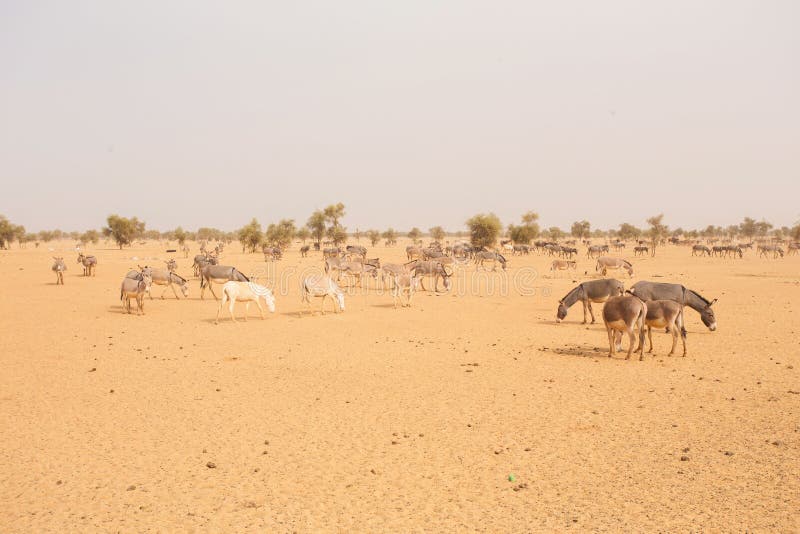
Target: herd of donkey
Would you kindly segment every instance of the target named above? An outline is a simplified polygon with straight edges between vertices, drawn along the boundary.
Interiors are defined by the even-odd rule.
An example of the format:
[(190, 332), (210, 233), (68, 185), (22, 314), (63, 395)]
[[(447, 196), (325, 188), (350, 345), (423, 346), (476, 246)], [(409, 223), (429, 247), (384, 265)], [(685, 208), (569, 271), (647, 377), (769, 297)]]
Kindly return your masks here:
[[(445, 291), (449, 291), (454, 270), (472, 264), (476, 270), (506, 270), (509, 263), (505, 255), (546, 254), (553, 257), (550, 271), (576, 270), (576, 239), (562, 243), (538, 241), (531, 245), (503, 241), (498, 249), (476, 248), (465, 242), (442, 245), (435, 241), (424, 247), (420, 244), (406, 247), (406, 262), (382, 264), (378, 258), (367, 258), (367, 248), (358, 244), (341, 247), (314, 245), (314, 250), (322, 253), (325, 272), (304, 277), (301, 283), (302, 302), (311, 309), (311, 297), (321, 298), (320, 312), (324, 315), (326, 298), (332, 298), (334, 313), (344, 312), (346, 295), (339, 285), (343, 274), (359, 287), (365, 276), (381, 281), (383, 287), (391, 290), (394, 306), (410, 307), (413, 295), (419, 289), (426, 291), (424, 280), (431, 279), (434, 291), (438, 293), (440, 280)], [(673, 356), (679, 337), (686, 357), (686, 331), (682, 314), (687, 306), (698, 313), (705, 326), (713, 332), (717, 327), (712, 307), (715, 302), (678, 283), (639, 281), (626, 290), (622, 281), (611, 278), (601, 278), (580, 283), (557, 302), (556, 322), (563, 321), (571, 305), (581, 302), (583, 306), (583, 324), (596, 322), (591, 303), (603, 303), (602, 316), (607, 332), (610, 358), (620, 351), (623, 333), (629, 336), (629, 344), (626, 359), (630, 359), (638, 338), (639, 361), (644, 357), (645, 331), (652, 352), (652, 328), (663, 329), (672, 335), (672, 346), (668, 355)], [(263, 319), (262, 299), (270, 312), (275, 312), (275, 297), (269, 288), (256, 282), (233, 266), (222, 265), (219, 260), (225, 244), (219, 243), (211, 251), (201, 242), (200, 253), (193, 258), (194, 277), (199, 278), (202, 300), (207, 287), (219, 304), (216, 323), (226, 303), (232, 320), (236, 322), (234, 308), (237, 301), (245, 303), (245, 321), (251, 304), (255, 302)], [(144, 314), (144, 296), (151, 296), (152, 284), (164, 286), (161, 296), (170, 288), (177, 300), (176, 285), (185, 298), (189, 293), (188, 280), (177, 274), (177, 261), (170, 258), (164, 270), (145, 266), (128, 272), (121, 283), (120, 298), (126, 311), (131, 314), (131, 299), (137, 302), (137, 314)], [(670, 239), (673, 245), (691, 245), (691, 255), (742, 258), (745, 250), (755, 248), (759, 257), (776, 259), (785, 255), (781, 245), (766, 242), (707, 246)], [(595, 245), (585, 240), (587, 258), (596, 259), (596, 270), (602, 277), (615, 270), (624, 271), (633, 278), (633, 263), (624, 259), (605, 255), (612, 249), (622, 251), (628, 245), (619, 240), (609, 244)], [(84, 276), (94, 276), (98, 258), (81, 253), (79, 246), (77, 262), (83, 266)], [(64, 272), (68, 269), (62, 257), (55, 257), (52, 267), (59, 285), (64, 283)], [(264, 246), (262, 250), (266, 262), (280, 260), (283, 254), (281, 248)], [(633, 248), (635, 256), (651, 253), (651, 247), (640, 241)], [(796, 255), (800, 249), (800, 243), (791, 242), (786, 255)], [(299, 250), (305, 258), (313, 247), (304, 244)], [(214, 284), (222, 284), (221, 301), (214, 291)], [(182, 245), (183, 258), (188, 258), (189, 247)]]

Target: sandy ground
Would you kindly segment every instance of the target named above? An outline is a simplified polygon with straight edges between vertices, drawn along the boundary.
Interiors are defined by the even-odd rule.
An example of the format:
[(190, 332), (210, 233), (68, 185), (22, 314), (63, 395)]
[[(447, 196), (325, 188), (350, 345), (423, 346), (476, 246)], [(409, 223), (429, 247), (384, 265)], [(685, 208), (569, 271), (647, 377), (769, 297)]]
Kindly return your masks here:
[[(259, 255), (243, 255), (232, 245), (222, 262), (267, 275), (278, 285), (278, 311), (262, 322), (252, 308), (250, 322), (212, 324), (218, 307), (212, 297), (200, 302), (196, 279), (189, 300), (147, 300), (143, 317), (123, 315), (118, 297), (119, 280), (136, 264), (158, 265), (167, 255), (159, 244), (119, 251), (99, 245), (88, 249), (100, 259), (96, 278), (85, 278), (68, 243), (1, 252), (0, 339), (0, 530), (4, 532), (480, 531), (507, 532), (586, 530), (671, 531), (800, 531), (800, 359), (799, 334), (800, 257), (761, 261), (750, 251), (742, 261), (692, 257), (686, 248), (667, 247), (655, 258), (635, 259), (636, 279), (679, 281), (714, 299), (720, 329), (709, 333), (695, 312), (687, 311), (689, 357), (666, 357), (670, 337), (661, 331), (655, 338), (657, 354), (642, 361), (607, 358), (603, 325), (582, 326), (579, 305), (561, 325), (554, 322), (556, 303), (577, 281), (593, 277), (593, 265), (581, 251), (578, 275), (549, 278), (547, 256), (514, 257), (507, 276), (495, 273), (476, 280), (473, 266), (459, 273), (454, 295), (418, 294), (411, 309), (392, 309), (391, 297), (373, 289), (348, 295), (346, 314), (299, 317), (298, 273), (321, 265), (319, 252), (301, 260), (296, 249), (269, 269)], [(50, 257), (64, 254), (69, 265), (65, 286), (56, 286)], [(397, 248), (376, 247), (369, 255), (396, 262), (404, 256), (402, 242)], [(190, 261), (179, 257), (179, 272), (191, 276)]]

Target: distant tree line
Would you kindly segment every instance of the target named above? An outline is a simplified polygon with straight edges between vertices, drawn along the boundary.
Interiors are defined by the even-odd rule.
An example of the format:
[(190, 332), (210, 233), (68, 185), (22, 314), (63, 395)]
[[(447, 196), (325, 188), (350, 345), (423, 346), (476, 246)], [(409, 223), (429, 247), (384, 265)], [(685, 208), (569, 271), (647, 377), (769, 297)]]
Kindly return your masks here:
[[(0, 249), (7, 249), (16, 241), (22, 248), (28, 243), (68, 239), (85, 244), (97, 244), (102, 237), (113, 242), (120, 248), (131, 245), (138, 239), (176, 241), (181, 245), (189, 241), (215, 241), (228, 243), (238, 240), (244, 250), (255, 252), (264, 246), (287, 247), (296, 239), (305, 243), (310, 240), (320, 245), (326, 242), (341, 246), (350, 236), (359, 241), (364, 236), (373, 247), (382, 239), (389, 243), (394, 243), (401, 233), (391, 227), (383, 231), (372, 229), (362, 232), (358, 230), (349, 235), (342, 223), (346, 213), (344, 204), (338, 203), (313, 211), (304, 225), (298, 227), (293, 219), (282, 219), (263, 228), (256, 218), (238, 230), (231, 232), (209, 227), (201, 227), (192, 233), (180, 227), (164, 232), (146, 228), (145, 222), (135, 217), (128, 218), (115, 214), (107, 216), (106, 224), (100, 231), (92, 229), (82, 232), (65, 232), (59, 229), (28, 233), (24, 226), (14, 224), (6, 217), (0, 214)], [(519, 244), (528, 244), (539, 239), (557, 241), (569, 236), (578, 240), (594, 238), (630, 240), (643, 240), (651, 244), (651, 255), (668, 238), (690, 239), (705, 238), (720, 238), (753, 240), (767, 238), (800, 240), (800, 221), (792, 227), (775, 227), (769, 222), (746, 217), (738, 224), (725, 227), (710, 225), (702, 229), (685, 230), (681, 228), (670, 229), (664, 222), (663, 214), (647, 218), (647, 227), (641, 228), (626, 222), (607, 230), (593, 229), (588, 220), (575, 221), (567, 232), (558, 227), (540, 228), (538, 213), (530, 211), (523, 214), (518, 222), (504, 226), (494, 213), (477, 214), (466, 221), (468, 240), (476, 247), (491, 247), (504, 238)], [(425, 236), (440, 242), (450, 236), (461, 238), (465, 232), (448, 233), (442, 226), (433, 226), (426, 234), (416, 226), (404, 234), (417, 243)]]

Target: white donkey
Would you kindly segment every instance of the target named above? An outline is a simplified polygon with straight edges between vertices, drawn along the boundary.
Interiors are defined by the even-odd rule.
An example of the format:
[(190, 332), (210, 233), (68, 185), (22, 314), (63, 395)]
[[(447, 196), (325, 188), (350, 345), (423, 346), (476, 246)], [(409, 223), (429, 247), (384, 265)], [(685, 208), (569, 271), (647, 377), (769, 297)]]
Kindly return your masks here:
[(232, 321), (236, 322), (234, 311), (235, 304), (237, 300), (245, 302), (245, 308), (244, 321), (248, 320), (249, 307), (252, 302), (255, 302), (259, 309), (260, 314), (262, 321), (265, 317), (260, 300), (263, 298), (271, 314), (275, 312), (275, 299), (271, 290), (266, 287), (253, 282), (228, 281), (223, 285), (222, 292), (222, 297), (219, 306), (215, 324), (218, 324), (221, 311), (224, 305), (229, 301), (229, 309)]
[(344, 294), (335, 281), (326, 275), (318, 276), (310, 276), (304, 279), (301, 287), (302, 301), (308, 305), (309, 311), (311, 311), (311, 297), (322, 297), (321, 312), (324, 316), (324, 305), (326, 298), (331, 297), (334, 304), (334, 313), (345, 312)]

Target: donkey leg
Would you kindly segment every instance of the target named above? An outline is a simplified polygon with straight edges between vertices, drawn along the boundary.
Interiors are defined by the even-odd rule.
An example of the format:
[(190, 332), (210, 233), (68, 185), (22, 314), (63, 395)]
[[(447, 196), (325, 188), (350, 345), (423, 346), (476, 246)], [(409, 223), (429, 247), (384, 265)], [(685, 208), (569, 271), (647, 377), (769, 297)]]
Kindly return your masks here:
[(611, 358), (615, 352), (614, 341), (614, 332), (610, 327), (606, 326), (609, 343), (609, 352), (608, 357)]
[[(650, 345), (650, 350), (649, 348), (648, 353), (652, 353), (654, 348), (652, 338), (652, 328), (649, 326), (647, 327), (648, 341)], [(670, 357), (672, 354), (672, 352), (670, 352)], [(673, 348), (674, 350), (674, 346), (673, 344)]]
[[(628, 330), (629, 340), (629, 347), (628, 352), (626, 358), (626, 360), (630, 359), (630, 357), (633, 351), (636, 340), (633, 328), (629, 328)], [(621, 333), (620, 336), (621, 338)]]
[(678, 336), (680, 335), (673, 322), (671, 334), (672, 334), (672, 346), (668, 356), (672, 356), (675, 350), (677, 344)]

